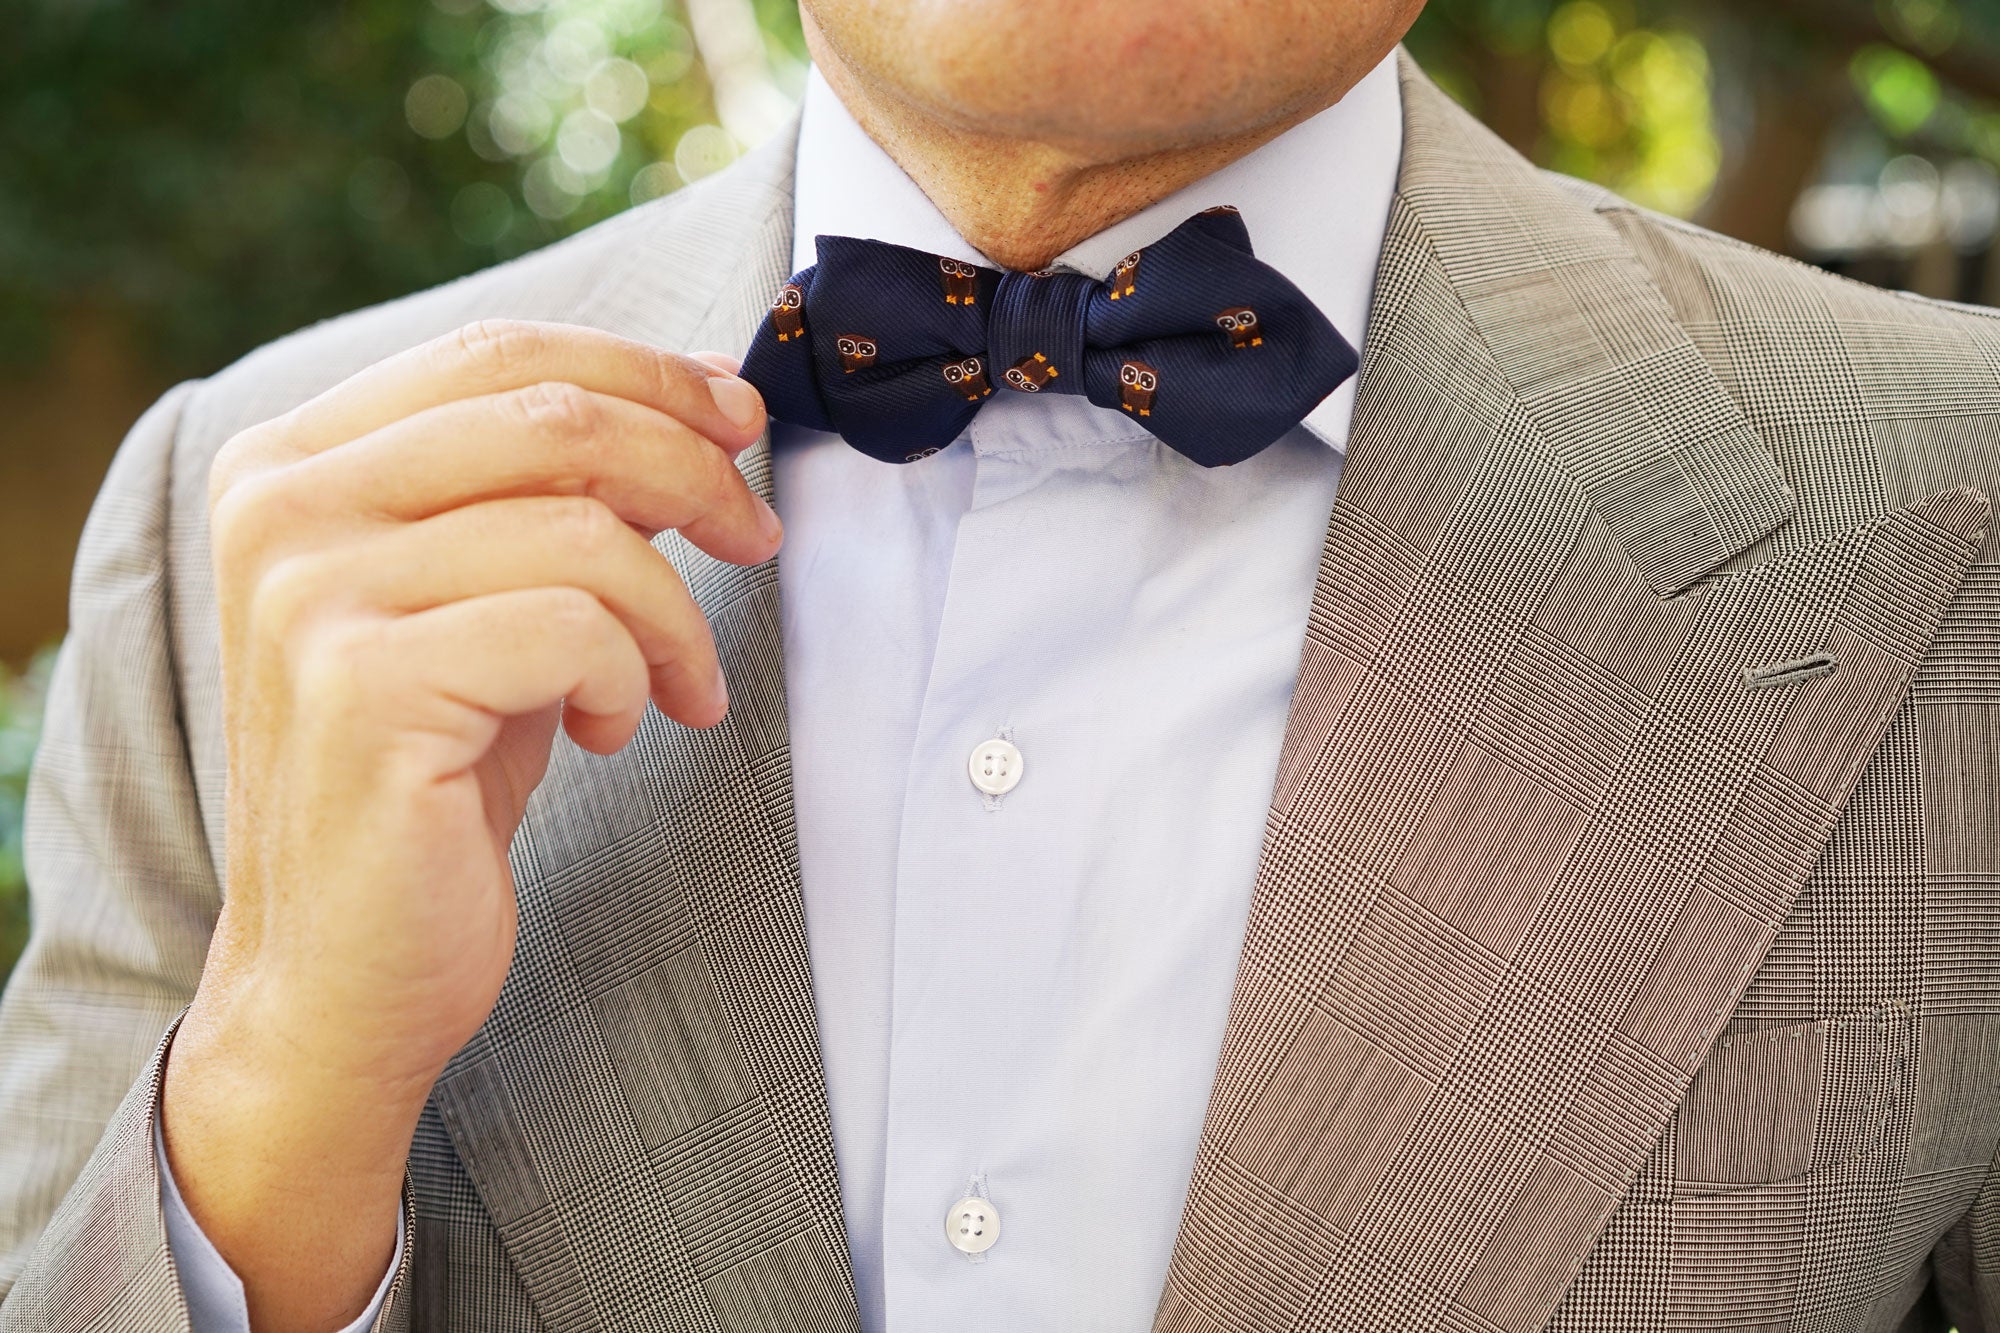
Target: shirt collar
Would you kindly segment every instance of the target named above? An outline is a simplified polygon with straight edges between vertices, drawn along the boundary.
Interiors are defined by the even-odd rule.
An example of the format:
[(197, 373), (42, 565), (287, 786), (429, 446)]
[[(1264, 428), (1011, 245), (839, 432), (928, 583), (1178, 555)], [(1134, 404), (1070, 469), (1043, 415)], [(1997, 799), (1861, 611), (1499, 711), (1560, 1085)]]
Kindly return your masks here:
[[(1201, 209), (1229, 203), (1241, 211), (1257, 255), (1300, 288), (1352, 344), (1362, 352), (1377, 265), (1400, 166), (1403, 115), (1400, 82), (1393, 52), (1336, 104), (1217, 171), (1071, 247), (1055, 262), (1100, 279), (1126, 254), (1158, 239)], [(814, 236), (834, 233), (878, 240), (989, 266), (993, 263), (966, 242), (917, 186), (864, 131), (815, 68), (807, 81), (799, 138), (794, 211), (793, 271), (814, 263)], [(1345, 449), (1354, 406), (1356, 377), (1352, 377), (1304, 418), (1306, 428), (1337, 450)]]

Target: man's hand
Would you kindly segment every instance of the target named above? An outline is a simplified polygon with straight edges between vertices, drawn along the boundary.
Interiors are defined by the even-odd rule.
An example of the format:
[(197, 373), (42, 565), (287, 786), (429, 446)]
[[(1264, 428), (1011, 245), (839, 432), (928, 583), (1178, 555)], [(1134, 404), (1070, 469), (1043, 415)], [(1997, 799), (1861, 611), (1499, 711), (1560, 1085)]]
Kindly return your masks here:
[(670, 527), (716, 558), (749, 565), (774, 556), (780, 523), (731, 462), (764, 428), (760, 399), (717, 358), (691, 360), (581, 327), (482, 323), (377, 364), (291, 412), (233, 437), (214, 459), (210, 496), (228, 756), (227, 894), (197, 996), (171, 1051), (163, 1103), (170, 1162), (192, 1213), (244, 1281), (258, 1331), (337, 1328), (363, 1309), (389, 1258), (408, 1142), (433, 1081), (494, 1005), (512, 954), (517, 914), (506, 849), (546, 765), (558, 722), (581, 747), (607, 755), (631, 740), (649, 699), (683, 724), (713, 725), (728, 705), (709, 628), (673, 568), (647, 541)]

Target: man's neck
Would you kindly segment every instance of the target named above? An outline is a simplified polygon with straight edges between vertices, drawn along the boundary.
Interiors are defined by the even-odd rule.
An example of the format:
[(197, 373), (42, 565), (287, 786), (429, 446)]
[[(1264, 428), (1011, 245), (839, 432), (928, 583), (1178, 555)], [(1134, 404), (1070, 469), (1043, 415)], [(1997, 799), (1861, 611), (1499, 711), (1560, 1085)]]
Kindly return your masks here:
[(910, 177), (966, 241), (996, 263), (1015, 270), (1037, 271), (1075, 244), (1247, 154), (1338, 100), (1344, 88), (1331, 89), (1323, 100), (1302, 105), (1254, 129), (1190, 144), (1120, 156), (1097, 147), (992, 136), (940, 124), (910, 104), (882, 94), (844, 67), (835, 54), (816, 42), (814, 57), (828, 83), (860, 125)]

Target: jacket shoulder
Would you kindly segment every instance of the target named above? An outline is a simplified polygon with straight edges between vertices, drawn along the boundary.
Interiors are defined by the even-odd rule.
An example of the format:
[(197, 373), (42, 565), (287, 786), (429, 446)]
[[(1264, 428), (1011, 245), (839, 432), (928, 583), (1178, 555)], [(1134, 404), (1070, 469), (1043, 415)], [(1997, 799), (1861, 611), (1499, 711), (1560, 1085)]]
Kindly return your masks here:
[(1801, 501), (1801, 516), (1833, 524), (1913, 503), (1964, 485), (2000, 497), (2000, 311), (1874, 287), (1638, 207), (1599, 187), (1557, 178), (1614, 227), (1664, 297), (1678, 322), (1770, 449)]
[[(1617, 228), (1691, 333), (1732, 326), (1790, 327), (1833, 335), (1847, 353), (1880, 356), (1890, 371), (1949, 374), (1981, 383), (2000, 407), (2000, 310), (1925, 297), (1866, 284), (1676, 218), (1646, 210), (1601, 187), (1554, 175), (1557, 184), (1582, 200)], [(1940, 345), (1957, 349), (1943, 368), (1935, 364), (1930, 353)]]

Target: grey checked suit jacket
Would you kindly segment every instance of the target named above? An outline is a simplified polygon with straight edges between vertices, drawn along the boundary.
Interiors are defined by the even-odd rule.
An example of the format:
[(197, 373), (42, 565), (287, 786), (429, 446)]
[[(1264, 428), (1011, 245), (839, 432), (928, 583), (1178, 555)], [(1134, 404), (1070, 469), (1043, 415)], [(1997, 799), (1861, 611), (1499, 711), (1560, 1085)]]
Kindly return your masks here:
[[(2000, 488), (2000, 318), (1856, 286), (1535, 172), (1405, 65), (1406, 157), (1383, 253), (1351, 444), (1328, 534), (1220, 1069), (1155, 1326), (1159, 1333), (1277, 1330), (2000, 1330), (2000, 558), (1987, 542), (1987, 496)], [(497, 1009), (438, 1084), (409, 1158), (411, 1244), (382, 1323), (428, 1330), (850, 1331), (857, 1325), (811, 998), (793, 826), (774, 570), (725, 568), (669, 543), (714, 623), (736, 702), (724, 726), (694, 734), (657, 718), (615, 759), (561, 749), (511, 852), (522, 906), (518, 953)], [(147, 1135), (163, 1034), (193, 990), (222, 889), (222, 751), (203, 486), (218, 443), (388, 353), (480, 317), (574, 320), (678, 348), (743, 346), (787, 267), (792, 147), (781, 142), (702, 184), (490, 273), (303, 332), (166, 399), (133, 430), (91, 519), (29, 817), (36, 932), (0, 1017), (0, 1324), (10, 1331), (184, 1328)]]

